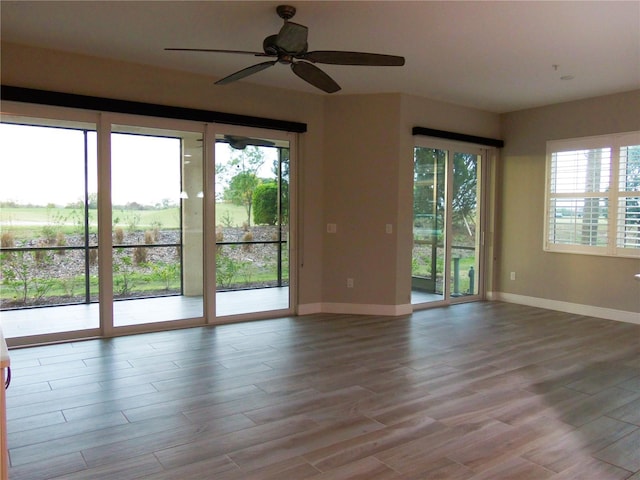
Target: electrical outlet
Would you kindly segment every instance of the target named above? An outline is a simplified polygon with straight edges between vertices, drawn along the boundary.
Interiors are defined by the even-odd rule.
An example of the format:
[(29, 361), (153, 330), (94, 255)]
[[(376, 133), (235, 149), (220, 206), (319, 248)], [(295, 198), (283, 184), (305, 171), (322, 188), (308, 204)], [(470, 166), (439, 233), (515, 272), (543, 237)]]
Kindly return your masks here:
[(347, 288), (353, 288), (354, 286), (354, 279), (352, 278), (347, 278)]
[(337, 225), (334, 223), (328, 223), (327, 226), (327, 233), (334, 234), (337, 232)]
[(386, 224), (385, 229), (386, 233), (389, 234), (393, 233), (393, 228), (392, 224)]
[(515, 281), (516, 279), (516, 272), (510, 272), (510, 279), (511, 281)]

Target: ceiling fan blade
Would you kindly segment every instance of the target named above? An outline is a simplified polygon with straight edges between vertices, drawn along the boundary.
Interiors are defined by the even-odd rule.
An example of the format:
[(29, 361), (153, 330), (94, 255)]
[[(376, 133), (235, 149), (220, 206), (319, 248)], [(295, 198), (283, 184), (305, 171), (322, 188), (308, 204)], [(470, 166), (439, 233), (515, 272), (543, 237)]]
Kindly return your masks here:
[(291, 63), (291, 67), (295, 74), (312, 85), (328, 93), (333, 93), (339, 91), (341, 88), (331, 77), (313, 64), (304, 62)]
[(299, 56), (299, 58), (316, 63), (343, 65), (383, 66), (401, 66), (405, 64), (404, 57), (399, 56), (359, 52), (339, 51), (312, 51)]
[(248, 145), (254, 146), (271, 147), (275, 146), (275, 142), (274, 142), (267, 140), (256, 138), (249, 138), (248, 141)]
[(217, 140), (224, 143), (228, 143), (232, 148), (237, 149), (243, 150), (248, 146), (258, 146), (271, 147), (275, 146), (275, 142), (270, 141), (262, 139), (231, 135), (224, 135), (224, 140)]
[(288, 53), (297, 53), (306, 51), (307, 46), (308, 28), (305, 26), (292, 22), (286, 21), (277, 35), (275, 43), (277, 47)]
[(265, 62), (248, 67), (232, 74), (222, 79), (215, 82), (215, 84), (220, 85), (224, 85), (241, 79), (261, 71), (274, 65), (278, 61), (271, 61)]
[(236, 50), (212, 49), (190, 48), (165, 48), (164, 51), (178, 51), (199, 52), (222, 53), (243, 54), (247, 55), (262, 56), (274, 56), (263, 52), (259, 52)]

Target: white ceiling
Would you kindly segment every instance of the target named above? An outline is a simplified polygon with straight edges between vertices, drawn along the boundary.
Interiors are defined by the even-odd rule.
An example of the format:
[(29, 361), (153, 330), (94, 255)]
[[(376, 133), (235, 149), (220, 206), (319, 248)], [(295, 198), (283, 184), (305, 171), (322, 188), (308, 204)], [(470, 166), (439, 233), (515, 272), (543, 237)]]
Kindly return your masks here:
[[(499, 113), (640, 88), (640, 2), (486, 1), (465, 2), (395, 1), (290, 1), (298, 10), (293, 21), (309, 26), (309, 50), (347, 50), (402, 55), (407, 59), (405, 67), (374, 67), (318, 65), (342, 86), (342, 91), (332, 95), (395, 92), (412, 94)], [(214, 80), (266, 59), (243, 55), (163, 51), (164, 47), (210, 48), (261, 51), (264, 36), (277, 33), (282, 24), (274, 8), (283, 1), (22, 1), (1, 0), (1, 40), (211, 75), (212, 89), (230, 88), (213, 85)], [(326, 95), (295, 76), (286, 65), (277, 65), (241, 81)], [(572, 80), (561, 80), (562, 76), (573, 76)]]

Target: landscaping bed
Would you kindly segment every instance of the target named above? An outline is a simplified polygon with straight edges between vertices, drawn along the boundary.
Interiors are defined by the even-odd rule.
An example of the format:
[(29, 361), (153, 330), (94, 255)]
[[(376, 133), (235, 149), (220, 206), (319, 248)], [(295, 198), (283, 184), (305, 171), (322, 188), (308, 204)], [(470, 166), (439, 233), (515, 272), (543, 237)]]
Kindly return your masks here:
[[(84, 235), (59, 235), (15, 241), (12, 248), (24, 248), (25, 250), (3, 252), (0, 273), (0, 309), (12, 309), (30, 306), (85, 303), (85, 248), (73, 249), (68, 247), (84, 247)], [(181, 255), (179, 230), (154, 230), (114, 233), (114, 254), (113, 258), (114, 298), (120, 299), (181, 294)], [(218, 245), (216, 256), (218, 290), (234, 290), (244, 288), (258, 288), (277, 285), (276, 273), (276, 244), (246, 244), (240, 245)], [(216, 231), (216, 242), (268, 242), (277, 240), (278, 226), (256, 226), (245, 228), (219, 226)], [(97, 301), (98, 280), (97, 248), (89, 249), (89, 274), (91, 289), (91, 301)], [(97, 245), (97, 234), (90, 234), (89, 245)], [(288, 268), (283, 282), (288, 283)], [(288, 266), (288, 255), (283, 261)], [(36, 247), (43, 248), (38, 250), (27, 250)]]

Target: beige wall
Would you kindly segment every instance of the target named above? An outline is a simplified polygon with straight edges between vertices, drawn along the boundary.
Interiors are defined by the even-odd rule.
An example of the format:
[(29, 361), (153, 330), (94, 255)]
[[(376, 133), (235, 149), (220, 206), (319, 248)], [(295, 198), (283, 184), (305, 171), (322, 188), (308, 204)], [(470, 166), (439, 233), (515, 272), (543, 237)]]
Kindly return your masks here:
[[(209, 77), (3, 43), (2, 48), (2, 84), (234, 113), (307, 123), (308, 131), (299, 138), (299, 304), (322, 308), (332, 304), (340, 306), (405, 306), (409, 304), (411, 247), (413, 125), (488, 137), (505, 138), (506, 145), (497, 175), (501, 182), (491, 186), (497, 203), (496, 222), (500, 227), (495, 240), (495, 283), (489, 286), (493, 291), (638, 312), (640, 300), (637, 287), (629, 278), (640, 269), (636, 260), (542, 253), (545, 140), (639, 129), (640, 96), (638, 92), (536, 109), (501, 116), (418, 97), (396, 94), (356, 96), (296, 93), (242, 82), (218, 88)], [(326, 234), (326, 223), (337, 223), (337, 234)], [(354, 278), (354, 289), (346, 289), (346, 278)], [(509, 271), (517, 271), (517, 281), (508, 281)], [(384, 233), (387, 223), (392, 224), (393, 234)]]
[[(495, 138), (499, 137), (500, 124), (498, 115), (427, 99), (399, 94), (326, 97), (325, 153), (325, 223), (334, 223), (338, 226), (335, 234), (325, 233), (323, 302), (328, 303), (368, 305), (405, 306), (410, 304), (413, 195), (413, 126), (419, 126)], [(354, 278), (354, 289), (346, 288), (347, 278)], [(384, 227), (391, 223), (393, 233), (387, 234)]]
[[(620, 132), (640, 130), (640, 91), (631, 92), (505, 114), (502, 118), (503, 137), (505, 142), (499, 175), (501, 176), (500, 191), (501, 228), (499, 236), (498, 269), (495, 290), (505, 293), (631, 312), (640, 312), (640, 283), (633, 280), (633, 275), (640, 272), (640, 259), (631, 259), (543, 252), (543, 232), (546, 140), (599, 135)], [(509, 274), (516, 271), (516, 281), (510, 281)]]
[[(304, 259), (304, 267), (299, 269), (300, 284), (299, 301), (304, 304), (321, 302), (322, 280), (322, 214), (322, 186), (324, 126), (323, 96), (304, 94), (272, 88), (256, 88), (244, 82), (222, 87), (213, 86), (214, 79), (204, 76), (90, 57), (2, 43), (2, 84), (47, 90), (224, 112), (307, 123), (308, 133), (300, 136), (299, 157), (302, 161), (303, 182), (299, 187), (300, 205), (314, 206), (301, 212), (300, 224), (304, 230), (300, 236), (300, 259)], [(303, 254), (312, 251), (312, 256)]]
[[(398, 243), (396, 232), (397, 227), (399, 146), (398, 126), (400, 122), (400, 106), (399, 95), (368, 95), (364, 96), (336, 96), (326, 98), (325, 155), (325, 223), (334, 223), (338, 226), (335, 234), (325, 233), (323, 301), (327, 303), (348, 303), (378, 305), (395, 305), (397, 284), (396, 255)], [(347, 278), (354, 278), (354, 288), (346, 288)], [(386, 224), (392, 225), (393, 234), (385, 233)]]

